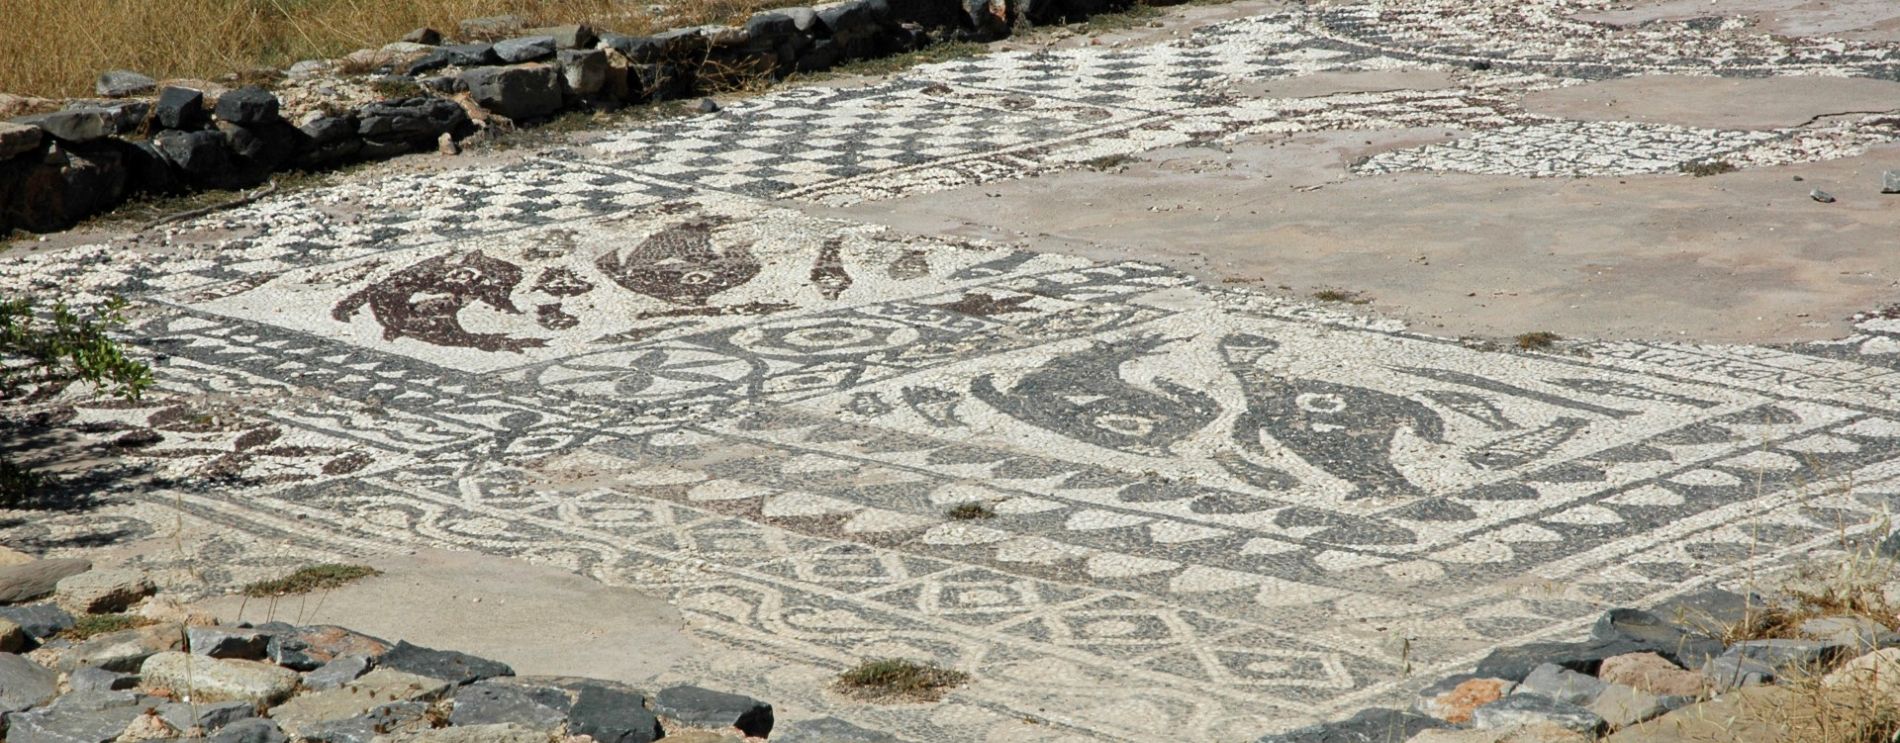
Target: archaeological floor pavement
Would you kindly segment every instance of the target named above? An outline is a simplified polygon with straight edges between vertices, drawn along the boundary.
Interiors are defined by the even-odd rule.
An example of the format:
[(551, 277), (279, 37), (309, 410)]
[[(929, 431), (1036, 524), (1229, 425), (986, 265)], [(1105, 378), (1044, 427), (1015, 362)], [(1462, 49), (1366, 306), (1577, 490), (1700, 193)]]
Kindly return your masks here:
[[(1894, 78), (1900, 54), (1890, 43), (1753, 34), (1720, 18), (1687, 17), (1614, 27), (1574, 20), (1597, 1), (1393, 0), (1258, 11), (1153, 44), (1014, 51), (927, 66), (863, 86), (791, 88), (731, 103), (723, 112), (605, 132), (590, 144), (299, 191), (154, 233), (0, 257), (0, 283), (81, 301), (122, 294), (134, 302), (133, 340), (156, 358), (161, 390), (138, 403), (67, 399), (68, 426), (96, 439), (125, 438), (129, 475), (99, 510), (4, 520), (0, 540), (59, 546), (162, 536), (187, 520), (223, 530), (177, 553), (211, 583), (300, 561), (430, 547), (516, 556), (670, 598), (713, 653), (677, 674), (774, 701), (784, 718), (830, 714), (910, 740), (1240, 740), (1391, 699), (1498, 646), (1573, 635), (1600, 611), (1764, 572), (1876, 528), (1900, 487), (1900, 320), (1870, 312), (1842, 341), (1753, 346), (1603, 340), (1526, 353), (1424, 334), (1361, 312), (1200, 281), (1152, 262), (1096, 260), (839, 219), (824, 209), (1000, 183), (1162, 148), (1278, 133), (1447, 127), (1460, 136), (1363, 157), (1355, 175), (1448, 171), (1535, 179), (1657, 174), (1716, 159), (1743, 168), (1853, 157), (1900, 137), (1900, 120), (1871, 111), (1821, 124), (1727, 130), (1635, 121), (1572, 120), (1524, 110), (1522, 93), (1641, 73)], [(880, 655), (934, 659), (975, 677), (941, 704), (880, 707), (843, 701), (823, 688), (828, 673)], [(1233, 95), (1234, 86), (1338, 72), (1453, 72), (1445, 86), (1279, 99)], [(993, 517), (958, 521), (948, 510), (984, 503)]]

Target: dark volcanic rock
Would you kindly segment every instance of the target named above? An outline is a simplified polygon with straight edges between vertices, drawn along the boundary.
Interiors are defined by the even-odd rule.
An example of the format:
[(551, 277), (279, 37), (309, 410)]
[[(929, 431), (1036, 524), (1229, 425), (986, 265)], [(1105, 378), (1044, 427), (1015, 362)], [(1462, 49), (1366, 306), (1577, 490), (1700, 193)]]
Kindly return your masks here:
[(344, 655), (336, 658), (305, 675), (303, 685), (306, 689), (319, 690), (341, 687), (362, 676), (375, 667), (375, 659), (369, 656), (359, 655)]
[(216, 658), (261, 659), (267, 656), (269, 637), (252, 629), (229, 627), (203, 627), (193, 626), (187, 628), (188, 644), (192, 653)]
[[(17, 158), (0, 164), (0, 225), (12, 225), (39, 232), (63, 229), (84, 218), (117, 204), (123, 195), (127, 180), (123, 159), (116, 147), (82, 151), (57, 145), (47, 150), (41, 158)], [(85, 560), (44, 560), (0, 569), (0, 603), (15, 603), (48, 594), (58, 579), (84, 570)]]
[(568, 718), (570, 734), (589, 735), (598, 743), (650, 743), (663, 737), (665, 733), (656, 717), (646, 709), (643, 695), (603, 685), (586, 684), (579, 686)]
[(29, 635), (37, 639), (45, 639), (59, 632), (74, 626), (75, 619), (64, 610), (52, 604), (35, 604), (31, 605), (0, 607), (0, 619), (8, 620), (19, 626)]
[(560, 110), (563, 101), (559, 80), (552, 66), (533, 63), (525, 65), (506, 67), (488, 67), (469, 70), (461, 75), (471, 95), (480, 106), (516, 121), (546, 117)]
[(13, 122), (37, 126), (49, 136), (68, 143), (80, 143), (94, 141), (117, 132), (118, 118), (114, 112), (101, 108), (85, 107), (14, 118)]
[(1551, 663), (1582, 673), (1594, 675), (1604, 659), (1618, 655), (1639, 652), (1657, 652), (1657, 648), (1642, 643), (1621, 639), (1611, 639), (1571, 643), (1561, 642), (1538, 643), (1522, 646), (1498, 649), (1479, 662), (1474, 673), (1480, 676), (1501, 678), (1513, 681), (1521, 681), (1536, 667), (1545, 663)]
[(299, 739), (319, 743), (371, 743), (378, 735), (393, 734), (429, 728), (430, 724), (427, 719), (429, 705), (423, 702), (401, 701), (382, 705), (363, 715), (346, 719), (321, 722), (299, 731)]
[(266, 719), (254, 718), (239, 721), (225, 727), (206, 739), (206, 743), (287, 743), (288, 739), (274, 722)]
[(228, 92), (219, 97), (215, 111), (218, 118), (222, 121), (243, 126), (252, 126), (281, 121), (278, 98), (262, 87), (251, 85)]
[(271, 637), (268, 652), (270, 659), (277, 664), (300, 671), (313, 670), (343, 655), (381, 656), (392, 647), (387, 641), (341, 627), (326, 625), (299, 627), (280, 622), (270, 622), (255, 628)]
[[(82, 667), (71, 672), (68, 677), (68, 684), (72, 690), (103, 691), (124, 691), (132, 689), (138, 684), (139, 678), (136, 674), (121, 673), (94, 667)], [(2, 683), (0, 688), (4, 688)]]
[(1547, 723), (1585, 734), (1594, 734), (1604, 726), (1604, 720), (1594, 712), (1577, 705), (1551, 699), (1534, 694), (1514, 694), (1496, 702), (1478, 708), (1474, 711), (1473, 726), (1482, 729), (1498, 729), (1524, 725)]
[(140, 715), (143, 709), (138, 697), (129, 692), (78, 691), (67, 694), (50, 705), (27, 712), (16, 712), (5, 715), (8, 743), (104, 743), (118, 737), (132, 720)]
[(431, 649), (399, 641), (395, 646), (377, 660), (379, 667), (406, 672), (459, 685), (464, 685), (485, 679), (515, 675), (513, 670), (505, 664), (454, 651)]
[(205, 123), (204, 97), (201, 91), (182, 87), (168, 86), (160, 93), (155, 108), (155, 117), (159, 126), (168, 129), (200, 129)]
[(555, 55), (558, 45), (553, 36), (528, 36), (497, 41), (493, 46), (494, 53), (502, 62), (511, 64), (543, 60)]
[(0, 653), (0, 713), (21, 711), (40, 705), (53, 698), (57, 690), (57, 674), (50, 670), (22, 656), (9, 653)]
[(660, 691), (654, 698), (654, 707), (660, 714), (690, 726), (701, 727), (735, 727), (750, 737), (767, 737), (771, 732), (774, 720), (772, 705), (745, 696), (714, 691), (694, 686), (674, 686)]
[(565, 722), (573, 705), (572, 692), (558, 686), (526, 680), (496, 679), (474, 683), (455, 694), (450, 720), (453, 725), (499, 724), (513, 722), (538, 727), (553, 727)]
[(1673, 624), (1654, 613), (1633, 609), (1621, 608), (1606, 612), (1591, 629), (1592, 638), (1604, 641), (1622, 640), (1648, 645), (1660, 655), (1684, 667), (1698, 667), (1708, 659), (1721, 654), (1724, 649), (1722, 642), (1714, 637)]
[(192, 131), (168, 130), (153, 137), (152, 142), (155, 148), (185, 176), (186, 180), (196, 185), (217, 187), (227, 185), (232, 181), (232, 154), (223, 133), (213, 130)]

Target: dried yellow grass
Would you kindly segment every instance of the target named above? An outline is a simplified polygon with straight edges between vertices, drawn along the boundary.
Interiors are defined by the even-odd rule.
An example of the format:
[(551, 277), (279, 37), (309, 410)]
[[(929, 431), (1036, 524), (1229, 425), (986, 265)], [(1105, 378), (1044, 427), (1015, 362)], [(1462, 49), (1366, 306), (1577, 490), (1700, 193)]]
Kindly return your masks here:
[(89, 96), (98, 74), (111, 69), (130, 69), (158, 78), (214, 78), (261, 67), (282, 67), (299, 60), (337, 57), (357, 49), (383, 46), (415, 28), (429, 26), (453, 37), (461, 19), (507, 14), (522, 15), (535, 25), (586, 22), (598, 29), (641, 34), (656, 24), (729, 22), (764, 8), (790, 4), (789, 0), (684, 0), (670, 5), (667, 19), (648, 17), (646, 0), (5, 0), (6, 31), (0, 31), (0, 92), (48, 97)]

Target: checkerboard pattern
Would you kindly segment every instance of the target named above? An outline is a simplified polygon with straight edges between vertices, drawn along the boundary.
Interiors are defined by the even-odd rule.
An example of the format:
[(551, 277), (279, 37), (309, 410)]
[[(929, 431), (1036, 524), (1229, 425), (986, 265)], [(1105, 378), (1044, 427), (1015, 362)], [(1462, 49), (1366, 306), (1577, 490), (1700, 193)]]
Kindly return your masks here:
[(1367, 160), (1358, 170), (1364, 173), (1390, 173), (1411, 170), (1426, 170), (1499, 175), (1526, 175), (1538, 177), (1600, 176), (1673, 172), (1685, 163), (1709, 159), (1778, 137), (1774, 132), (1713, 130), (1619, 122), (1555, 122), (1505, 128), (1440, 145), (1382, 153)]
[(845, 90), (802, 89), (735, 106), (718, 115), (697, 117), (618, 136), (598, 145), (613, 165), (653, 177), (754, 196), (772, 196), (783, 190), (946, 159), (1010, 149), (1083, 132), (1087, 123), (1039, 115), (1037, 100), (1003, 101), (1021, 106), (1021, 111), (961, 102), (916, 82), (902, 82), (869, 89)]

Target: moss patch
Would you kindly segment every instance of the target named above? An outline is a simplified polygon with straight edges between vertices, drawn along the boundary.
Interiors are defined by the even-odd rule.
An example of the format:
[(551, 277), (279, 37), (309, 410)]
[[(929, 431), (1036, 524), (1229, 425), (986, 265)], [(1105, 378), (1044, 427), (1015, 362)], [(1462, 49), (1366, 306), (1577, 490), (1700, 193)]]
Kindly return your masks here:
[(154, 620), (145, 617), (125, 614), (88, 614), (76, 618), (74, 627), (60, 632), (57, 637), (74, 641), (81, 641), (95, 636), (155, 624)]

